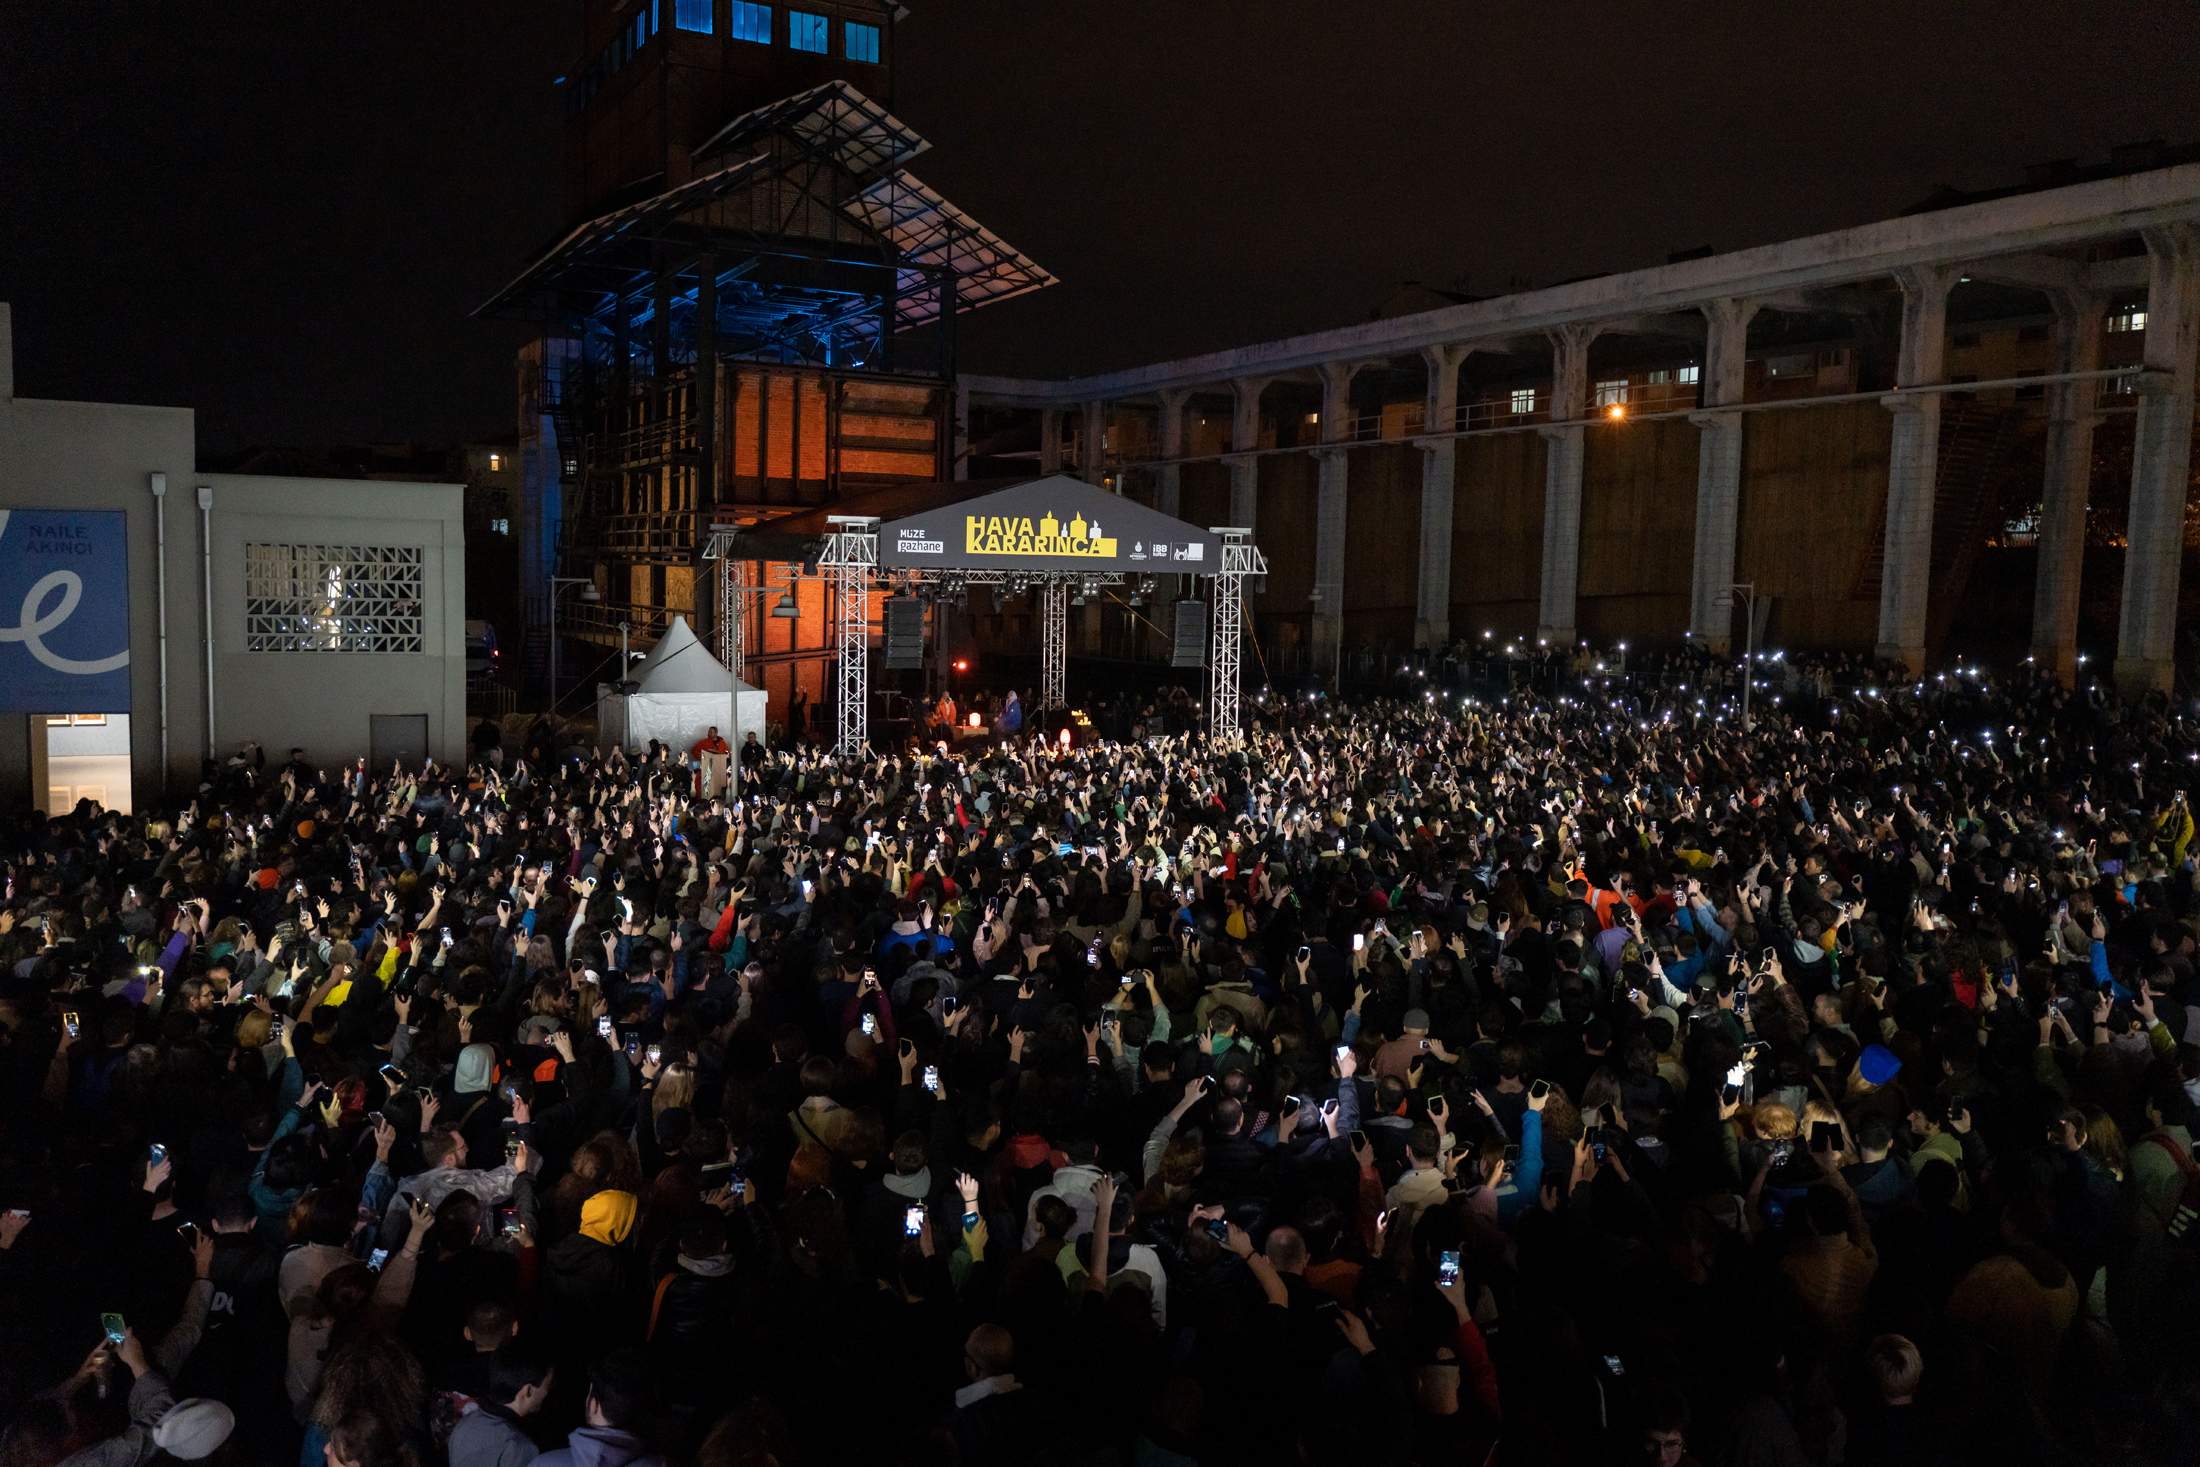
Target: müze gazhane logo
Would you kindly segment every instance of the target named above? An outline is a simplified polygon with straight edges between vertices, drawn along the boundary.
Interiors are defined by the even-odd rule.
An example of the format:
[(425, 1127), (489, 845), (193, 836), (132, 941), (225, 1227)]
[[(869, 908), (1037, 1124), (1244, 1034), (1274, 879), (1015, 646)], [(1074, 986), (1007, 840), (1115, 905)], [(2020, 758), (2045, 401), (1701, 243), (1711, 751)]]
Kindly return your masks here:
[(896, 548), (902, 553), (936, 555), (944, 554), (945, 546), (943, 541), (929, 537), (929, 531), (920, 529), (904, 529), (899, 532)]

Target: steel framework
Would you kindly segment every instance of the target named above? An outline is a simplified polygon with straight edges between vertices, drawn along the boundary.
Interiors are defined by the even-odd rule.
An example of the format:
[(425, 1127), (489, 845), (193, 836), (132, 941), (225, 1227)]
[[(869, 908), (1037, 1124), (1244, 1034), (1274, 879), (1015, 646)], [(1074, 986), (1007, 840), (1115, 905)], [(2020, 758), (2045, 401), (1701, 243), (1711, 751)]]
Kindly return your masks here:
[(707, 565), (716, 563), (717, 605), (716, 639), (718, 656), (737, 681), (742, 680), (745, 657), (745, 619), (741, 602), (742, 595), (753, 588), (746, 587), (743, 565), (732, 553), (732, 543), (740, 528), (733, 523), (714, 523), (709, 526), (699, 553), (699, 560)]
[(878, 564), (876, 517), (827, 516), (834, 530), (827, 535), (818, 564), (832, 586), (834, 608), (836, 752), (844, 756), (860, 753), (868, 741), (869, 679), (867, 590)]
[(1265, 559), (1249, 539), (1250, 530), (1238, 527), (1209, 527), (1222, 541), (1219, 570), (1213, 579), (1210, 664), (1210, 738), (1220, 741), (1235, 741), (1240, 735), (1241, 659), (1245, 580), (1267, 574)]
[(1066, 579), (1048, 578), (1040, 590), (1041, 624), (1041, 683), (1039, 705), (1042, 710), (1056, 710), (1066, 706), (1067, 615), (1070, 585)]
[[(1135, 582), (1139, 595), (1151, 595), (1154, 577), (1117, 571), (947, 570), (880, 569), (876, 518), (828, 515), (831, 532), (822, 538), (791, 541), (730, 523), (712, 524), (699, 557), (718, 564), (719, 643), (728, 666), (739, 676), (743, 634), (742, 597), (781, 592), (809, 575), (791, 573), (795, 561), (813, 565), (832, 598), (836, 751), (857, 754), (868, 741), (869, 681), (868, 595), (872, 588), (956, 602), (973, 586), (993, 586), (1005, 595), (1035, 594), (1040, 608), (1041, 677), (1036, 707), (1044, 712), (1067, 708), (1067, 622), (1072, 594), (1090, 596)], [(1212, 580), (1210, 730), (1213, 737), (1235, 740), (1239, 735), (1245, 582), (1268, 574), (1268, 565), (1244, 528), (1216, 527), (1221, 546)], [(765, 585), (746, 585), (740, 565), (757, 558), (782, 562), (786, 573)]]

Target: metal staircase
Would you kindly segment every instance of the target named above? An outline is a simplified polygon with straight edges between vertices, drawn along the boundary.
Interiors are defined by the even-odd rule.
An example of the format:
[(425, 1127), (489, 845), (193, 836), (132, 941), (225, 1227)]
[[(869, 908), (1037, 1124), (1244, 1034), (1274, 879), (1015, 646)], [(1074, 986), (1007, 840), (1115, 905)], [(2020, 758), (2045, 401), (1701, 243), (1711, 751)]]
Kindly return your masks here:
[[(2018, 408), (1985, 404), (1969, 396), (1949, 395), (1942, 408), (1936, 467), (1932, 550), (1929, 568), (1932, 606), (1945, 609), (1934, 617), (1933, 642), (1940, 642), (1987, 533), (2007, 499), (2007, 465), (2024, 412)], [(1852, 600), (1878, 602), (1884, 570), (1886, 506), (1884, 493), (1873, 496), (1872, 523), (1867, 548), (1850, 594)]]

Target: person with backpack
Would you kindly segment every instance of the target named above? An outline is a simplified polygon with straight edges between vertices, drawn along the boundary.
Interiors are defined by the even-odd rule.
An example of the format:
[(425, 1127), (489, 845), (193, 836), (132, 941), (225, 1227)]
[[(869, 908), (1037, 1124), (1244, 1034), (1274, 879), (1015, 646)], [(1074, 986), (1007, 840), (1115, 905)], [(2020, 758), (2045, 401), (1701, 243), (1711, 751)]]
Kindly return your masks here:
[(2137, 1365), (2149, 1373), (2159, 1370), (2189, 1324), (2191, 1308), (2200, 1307), (2200, 1213), (2200, 1167), (2193, 1158), (2194, 1106), (2173, 1063), (2159, 1059), (2145, 1072), (2143, 1112), (2149, 1127), (2128, 1148), (2128, 1168), (2107, 1275), (2110, 1319)]

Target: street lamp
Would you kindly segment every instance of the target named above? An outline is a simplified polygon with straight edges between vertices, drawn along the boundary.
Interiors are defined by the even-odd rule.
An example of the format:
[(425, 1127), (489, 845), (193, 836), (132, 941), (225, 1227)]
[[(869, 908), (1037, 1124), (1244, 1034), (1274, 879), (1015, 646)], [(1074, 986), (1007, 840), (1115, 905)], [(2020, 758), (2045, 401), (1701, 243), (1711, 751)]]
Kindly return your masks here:
[[(550, 619), (549, 698), (549, 712), (554, 715), (557, 698), (558, 664), (560, 646), (558, 632), (556, 600), (560, 592), (569, 587), (578, 586), (582, 588), (577, 600), (589, 604), (601, 603), (602, 598), (592, 579), (587, 577), (563, 577), (553, 576), (550, 581), (551, 614)], [(622, 666), (621, 677), (623, 681), (625, 671)]]
[(1750, 702), (1754, 678), (1756, 622), (1754, 614), (1755, 590), (1754, 583), (1734, 583), (1717, 597), (1715, 603), (1720, 609), (1730, 611), (1738, 601), (1743, 607), (1745, 614), (1745, 648), (1744, 681), (1741, 715), (1744, 732), (1751, 729)]

